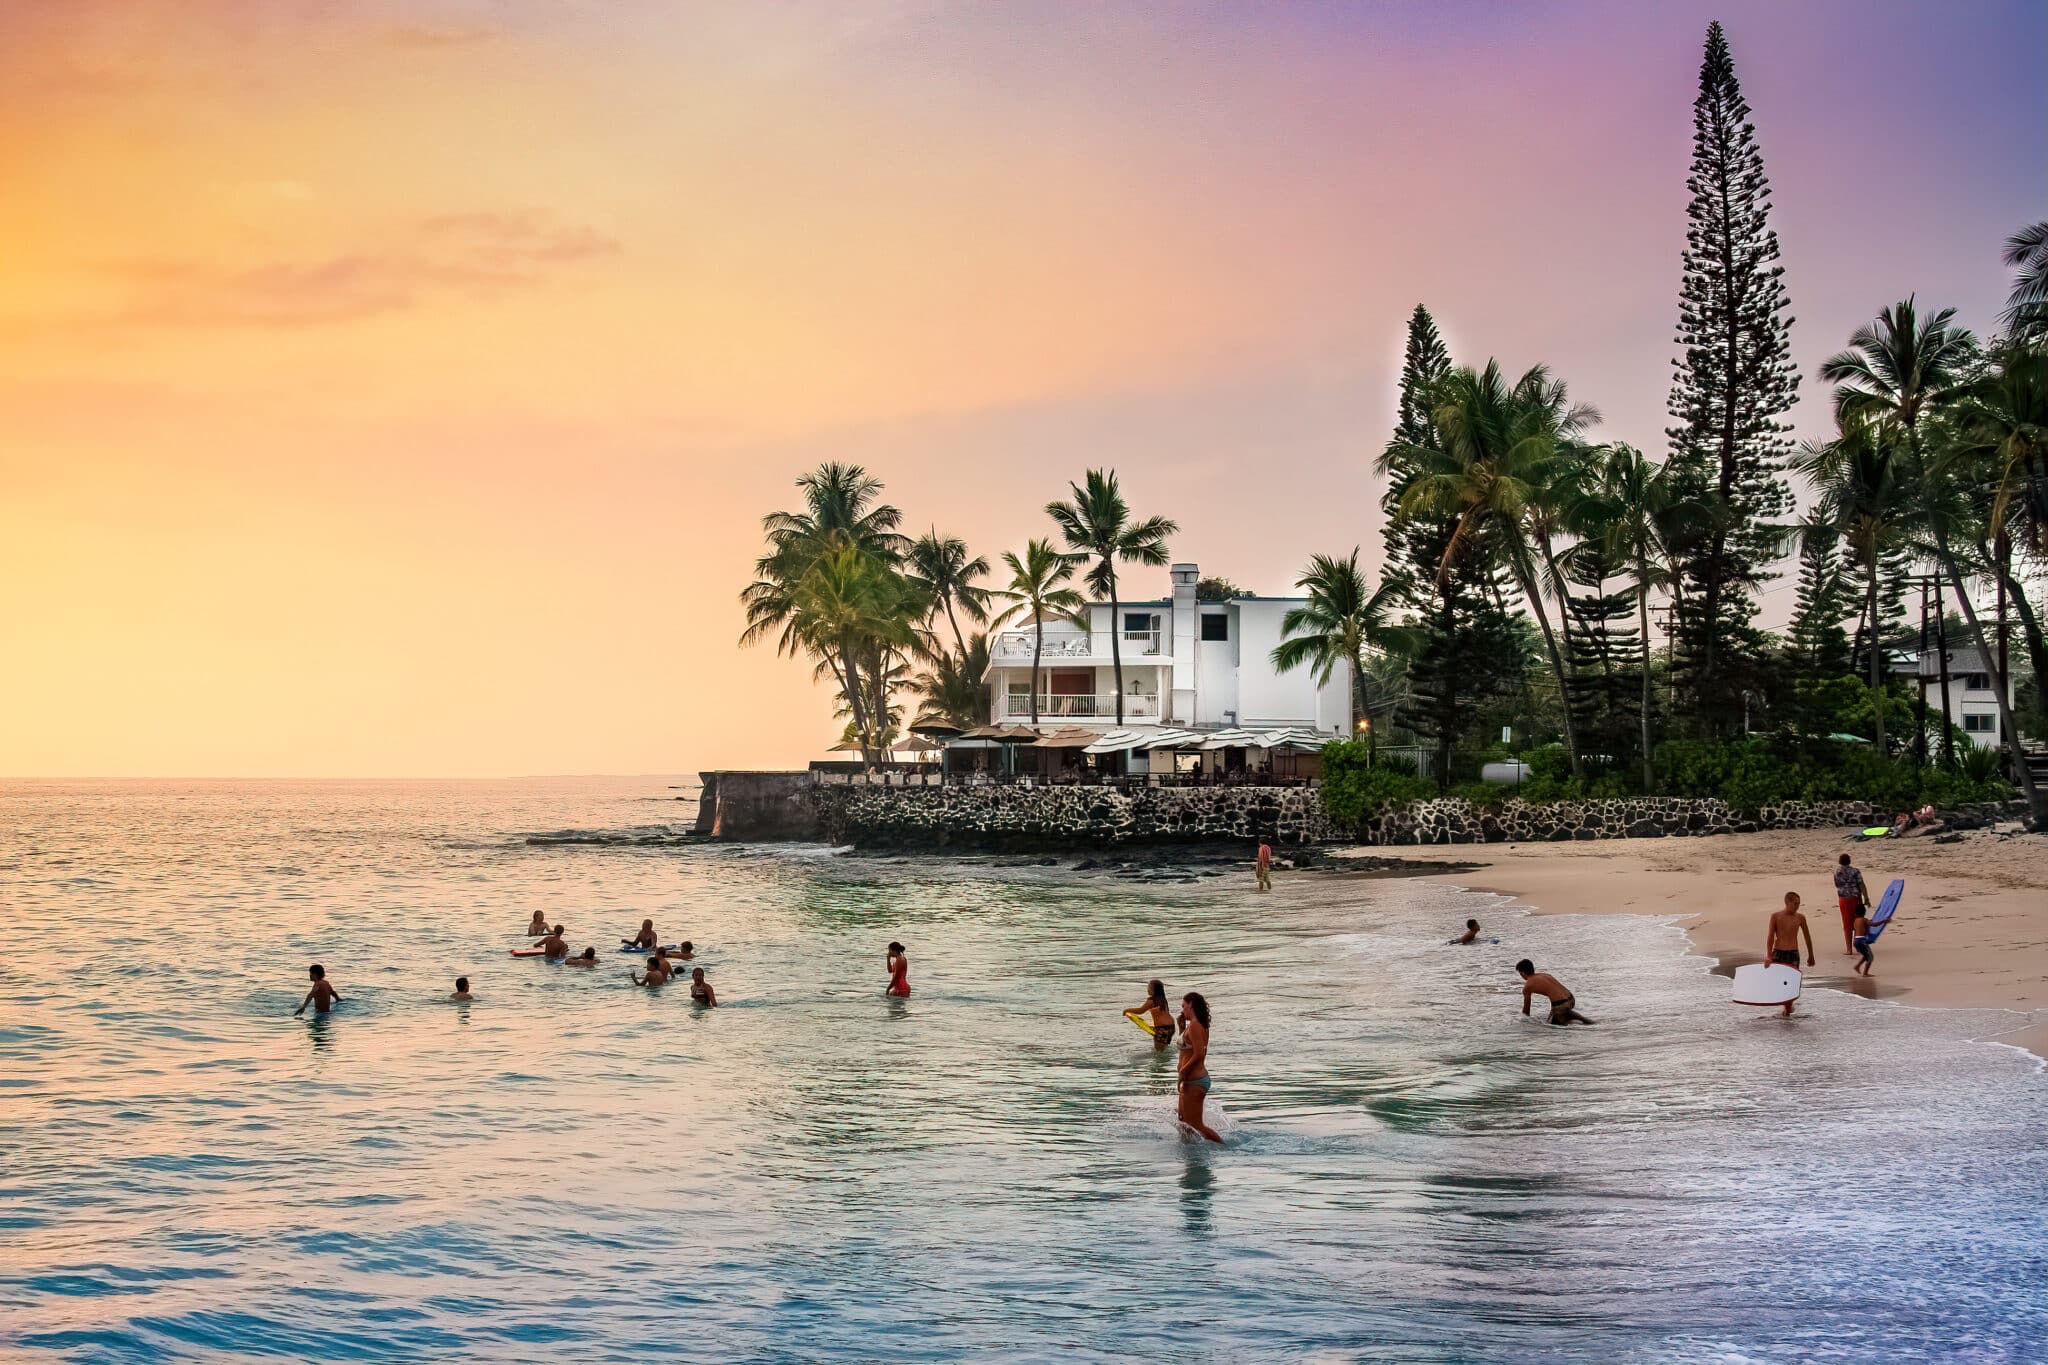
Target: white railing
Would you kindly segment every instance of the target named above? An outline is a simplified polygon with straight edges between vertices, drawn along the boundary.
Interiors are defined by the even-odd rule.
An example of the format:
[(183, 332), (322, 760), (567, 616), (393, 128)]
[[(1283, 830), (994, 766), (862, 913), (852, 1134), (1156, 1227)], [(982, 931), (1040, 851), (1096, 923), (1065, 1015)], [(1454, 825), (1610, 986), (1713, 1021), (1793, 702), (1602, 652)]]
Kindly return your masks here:
[[(1095, 719), (1114, 719), (1117, 713), (1115, 695), (1041, 694), (1037, 711), (1041, 720), (1074, 718)], [(1125, 720), (1151, 720), (1160, 717), (1160, 705), (1158, 696), (1140, 694), (1125, 694), (1123, 712)], [(1032, 713), (1031, 697), (1023, 692), (1005, 695), (1004, 719), (1029, 719)]]
[(1127, 655), (1134, 654), (1155, 656), (1161, 653), (1163, 632), (1157, 628), (1149, 631), (1125, 631), (1122, 636), (1122, 653)]
[[(1055, 635), (1047, 634), (1041, 657), (1047, 660), (1069, 658), (1111, 658), (1111, 647), (1106, 635), (1098, 644), (1095, 636)], [(1034, 644), (1032, 631), (999, 633), (992, 645), (991, 658), (1004, 660), (1028, 660), (1033, 656)], [(1164, 631), (1156, 629), (1149, 631), (1125, 631), (1121, 638), (1121, 652), (1124, 657), (1158, 657), (1164, 649)]]

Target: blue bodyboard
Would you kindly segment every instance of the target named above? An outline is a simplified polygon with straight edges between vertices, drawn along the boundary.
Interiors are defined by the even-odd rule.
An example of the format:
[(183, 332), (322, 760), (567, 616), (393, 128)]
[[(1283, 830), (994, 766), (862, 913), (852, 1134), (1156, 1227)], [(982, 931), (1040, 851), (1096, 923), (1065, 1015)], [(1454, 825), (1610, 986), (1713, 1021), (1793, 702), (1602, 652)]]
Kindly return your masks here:
[(1905, 883), (1903, 879), (1894, 879), (1887, 887), (1876, 910), (1869, 918), (1868, 936), (1873, 943), (1877, 940), (1892, 920), (1902, 899)]

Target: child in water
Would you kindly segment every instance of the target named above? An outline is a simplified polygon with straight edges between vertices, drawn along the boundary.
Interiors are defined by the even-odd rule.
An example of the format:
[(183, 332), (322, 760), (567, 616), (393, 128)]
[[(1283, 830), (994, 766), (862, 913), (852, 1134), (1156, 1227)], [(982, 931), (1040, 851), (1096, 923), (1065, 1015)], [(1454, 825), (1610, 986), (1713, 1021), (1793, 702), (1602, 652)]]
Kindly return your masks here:
[(458, 1002), (469, 1002), (473, 1000), (468, 978), (465, 976), (455, 979), (455, 989), (448, 999)]
[(549, 925), (542, 911), (536, 910), (533, 914), (526, 932), (529, 936), (538, 938), (546, 936), (549, 930)]
[(1149, 982), (1147, 999), (1141, 1006), (1125, 1011), (1125, 1015), (1136, 1021), (1148, 1023), (1154, 1034), (1156, 1050), (1164, 1050), (1175, 1034), (1175, 1026), (1162, 981), (1154, 978)]
[(885, 994), (898, 997), (909, 997), (910, 991), (907, 975), (907, 952), (900, 942), (892, 941), (888, 946), (887, 969), (890, 974), (890, 981)]
[(1458, 945), (1470, 945), (1475, 942), (1480, 929), (1479, 922), (1475, 919), (1467, 919), (1466, 924), (1466, 931), (1460, 936), (1451, 942)]
[(341, 1003), (342, 999), (326, 978), (324, 967), (319, 964), (313, 964), (308, 968), (312, 985), (301, 1005), (294, 1012), (294, 1017), (302, 1016), (308, 1005), (314, 1006), (316, 1015), (324, 1015), (335, 1005)]
[(568, 959), (566, 965), (574, 965), (582, 967), (594, 967), (599, 964), (595, 947), (587, 947), (580, 955)]
[(622, 940), (622, 949), (637, 949), (652, 952), (659, 946), (659, 939), (651, 919), (644, 919), (636, 936), (627, 940)]
[(693, 968), (690, 992), (692, 1000), (695, 1004), (706, 1007), (715, 1007), (717, 1003), (715, 992), (706, 978), (703, 967)]

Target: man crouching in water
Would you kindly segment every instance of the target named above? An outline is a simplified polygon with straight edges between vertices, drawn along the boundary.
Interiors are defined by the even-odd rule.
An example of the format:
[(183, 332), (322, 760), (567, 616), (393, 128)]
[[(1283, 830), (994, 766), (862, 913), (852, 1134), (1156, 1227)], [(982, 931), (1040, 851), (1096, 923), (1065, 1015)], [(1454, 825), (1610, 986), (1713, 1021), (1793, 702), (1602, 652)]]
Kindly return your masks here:
[(1591, 1025), (1597, 1022), (1576, 1011), (1574, 995), (1552, 974), (1536, 971), (1531, 960), (1523, 959), (1516, 964), (1516, 970), (1524, 980), (1522, 1014), (1530, 1015), (1533, 995), (1540, 993), (1549, 1001), (1551, 1010), (1548, 1022), (1554, 1025), (1582, 1024)]

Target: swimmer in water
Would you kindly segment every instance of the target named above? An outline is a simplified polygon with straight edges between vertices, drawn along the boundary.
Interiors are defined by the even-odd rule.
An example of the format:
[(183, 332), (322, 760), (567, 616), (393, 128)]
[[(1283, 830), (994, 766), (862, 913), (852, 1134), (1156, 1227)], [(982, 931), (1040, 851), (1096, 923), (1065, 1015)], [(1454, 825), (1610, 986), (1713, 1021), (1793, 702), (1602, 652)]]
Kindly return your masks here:
[(575, 965), (581, 967), (594, 967), (598, 965), (598, 957), (595, 947), (587, 947), (580, 955), (567, 959), (566, 965)]
[(1168, 1005), (1163, 982), (1158, 979), (1149, 981), (1147, 999), (1142, 1005), (1125, 1011), (1125, 1015), (1135, 1021), (1147, 1023), (1154, 1033), (1156, 1050), (1164, 1050), (1175, 1036), (1174, 1018)]
[(549, 925), (542, 911), (536, 910), (533, 914), (526, 932), (529, 936), (537, 938), (545, 936), (549, 930)]
[(645, 975), (636, 972), (631, 974), (635, 984), (653, 988), (664, 984), (672, 977), (672, 972), (664, 957), (658, 955), (647, 957)]
[(326, 978), (323, 965), (314, 964), (309, 967), (309, 975), (312, 985), (301, 1005), (293, 1012), (295, 1017), (302, 1016), (308, 1005), (314, 1006), (316, 1015), (324, 1015), (336, 1004), (342, 1003), (342, 999)]
[(569, 955), (570, 949), (563, 935), (563, 926), (558, 924), (551, 927), (537, 944), (543, 951), (544, 958), (551, 961), (560, 961)]
[(678, 945), (675, 957), (681, 961), (691, 961), (694, 957), (694, 951), (693, 942), (685, 940)]
[(1536, 971), (1530, 959), (1523, 959), (1516, 964), (1516, 971), (1525, 979), (1522, 1013), (1529, 1016), (1533, 994), (1541, 994), (1550, 1002), (1549, 1024), (1562, 1026), (1573, 1024), (1591, 1025), (1596, 1022), (1577, 1011), (1575, 997), (1553, 974)]
[(1467, 919), (1465, 932), (1450, 942), (1457, 945), (1470, 945), (1474, 943), (1480, 930), (1479, 922), (1475, 919)]
[(470, 990), (469, 979), (465, 976), (455, 979), (455, 988), (448, 999), (458, 1002), (470, 1002), (474, 998)]
[(909, 997), (910, 991), (906, 951), (901, 943), (893, 941), (888, 945), (887, 968), (890, 975), (890, 981), (885, 994), (898, 997)]
[(636, 936), (627, 940), (622, 940), (622, 949), (634, 950), (655, 951), (660, 944), (652, 919), (644, 919)]
[(1222, 1143), (1220, 1135), (1203, 1122), (1203, 1110), (1211, 1085), (1206, 1063), (1209, 1034), (1210, 1011), (1203, 996), (1192, 992), (1184, 996), (1180, 1022), (1182, 1030), (1178, 1068), (1178, 1119), (1211, 1142)]
[(693, 968), (690, 990), (692, 1000), (695, 1004), (706, 1007), (715, 1007), (717, 1003), (715, 992), (706, 978), (703, 967)]

